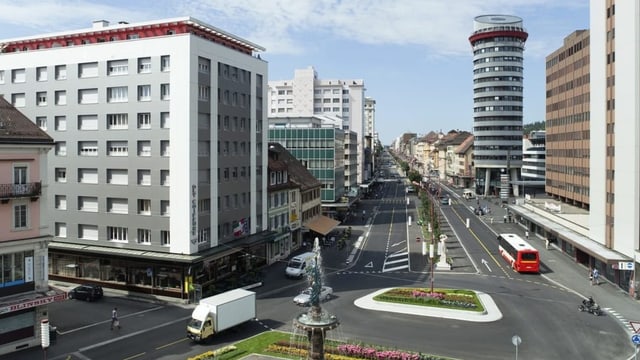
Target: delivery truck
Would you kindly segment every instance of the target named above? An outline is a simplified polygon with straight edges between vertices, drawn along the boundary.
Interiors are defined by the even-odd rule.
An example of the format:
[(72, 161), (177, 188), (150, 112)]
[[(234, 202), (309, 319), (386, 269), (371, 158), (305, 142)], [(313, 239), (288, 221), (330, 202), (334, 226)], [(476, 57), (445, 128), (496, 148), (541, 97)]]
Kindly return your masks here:
[(193, 311), (191, 318), (187, 326), (187, 337), (197, 342), (205, 340), (215, 334), (253, 319), (256, 317), (256, 296), (255, 292), (240, 288), (202, 299)]

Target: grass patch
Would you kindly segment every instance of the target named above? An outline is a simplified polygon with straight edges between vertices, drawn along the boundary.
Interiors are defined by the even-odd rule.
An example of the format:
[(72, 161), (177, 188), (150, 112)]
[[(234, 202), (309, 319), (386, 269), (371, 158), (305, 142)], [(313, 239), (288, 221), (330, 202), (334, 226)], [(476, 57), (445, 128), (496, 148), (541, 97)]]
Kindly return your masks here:
[(393, 288), (374, 297), (375, 301), (395, 303), (409, 305), (436, 307), (443, 308), (476, 312), (484, 312), (485, 310), (477, 295), (474, 291), (462, 289), (434, 289), (433, 294), (430, 289), (422, 288)]

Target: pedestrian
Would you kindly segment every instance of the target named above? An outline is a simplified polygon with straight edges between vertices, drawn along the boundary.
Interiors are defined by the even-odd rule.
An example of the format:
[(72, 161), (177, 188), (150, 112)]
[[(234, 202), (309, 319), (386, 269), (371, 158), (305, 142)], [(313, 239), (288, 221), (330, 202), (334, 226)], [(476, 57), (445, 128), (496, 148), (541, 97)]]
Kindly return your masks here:
[(527, 241), (529, 238), (529, 232), (527, 231), (525, 231), (525, 237)]
[(599, 285), (599, 272), (597, 268), (594, 268), (593, 273), (593, 282), (595, 285)]
[(114, 307), (111, 314), (111, 329), (112, 331), (114, 327), (118, 327), (116, 328), (120, 329), (120, 326), (118, 316), (117, 309), (118, 308)]
[(591, 283), (592, 286), (593, 284), (593, 269), (590, 268), (589, 271), (588, 275), (590, 283)]

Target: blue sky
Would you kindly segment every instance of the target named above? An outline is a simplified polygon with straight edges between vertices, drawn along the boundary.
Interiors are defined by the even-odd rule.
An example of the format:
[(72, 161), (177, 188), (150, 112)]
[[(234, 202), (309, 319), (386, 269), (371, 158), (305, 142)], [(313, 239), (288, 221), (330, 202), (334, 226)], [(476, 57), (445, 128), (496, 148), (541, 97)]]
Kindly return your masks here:
[(184, 16), (191, 16), (265, 47), (267, 51), (260, 56), (269, 63), (269, 80), (292, 79), (295, 69), (313, 66), (321, 79), (364, 79), (367, 95), (376, 99), (376, 128), (384, 145), (405, 132), (426, 133), (433, 130), (446, 132), (452, 129), (472, 131), (472, 56), (468, 38), (473, 30), (474, 16), (489, 14), (507, 14), (521, 17), (529, 34), (525, 50), (524, 123), (543, 121), (545, 116), (545, 57), (563, 44), (563, 38), (576, 30), (589, 28), (588, 0), (245, 0), (173, 1), (165, 0), (111, 1), (107, 2), (76, 0), (58, 1), (0, 1), (0, 38), (9, 38), (90, 27), (93, 20), (123, 21), (134, 22)]

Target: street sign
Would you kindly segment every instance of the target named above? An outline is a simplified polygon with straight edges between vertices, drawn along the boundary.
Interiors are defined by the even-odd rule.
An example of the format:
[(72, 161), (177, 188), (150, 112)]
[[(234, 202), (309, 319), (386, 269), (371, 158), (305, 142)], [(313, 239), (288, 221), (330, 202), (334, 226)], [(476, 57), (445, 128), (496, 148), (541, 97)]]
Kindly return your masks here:
[(634, 333), (639, 334), (640, 332), (640, 321), (629, 321), (630, 324), (634, 332)]
[(640, 345), (640, 335), (638, 334), (633, 334), (631, 337), (631, 341), (636, 345)]
[(634, 270), (634, 262), (618, 262), (618, 269), (621, 270), (631, 271)]

